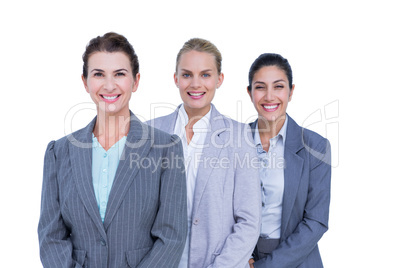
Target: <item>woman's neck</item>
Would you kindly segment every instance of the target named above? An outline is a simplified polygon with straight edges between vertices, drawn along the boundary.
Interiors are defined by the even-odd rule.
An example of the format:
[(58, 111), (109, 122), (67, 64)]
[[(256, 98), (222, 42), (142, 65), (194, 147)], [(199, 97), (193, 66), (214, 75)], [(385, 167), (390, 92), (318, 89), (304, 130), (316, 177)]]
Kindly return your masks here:
[(198, 109), (190, 108), (186, 106), (184, 106), (184, 108), (186, 112), (189, 119), (188, 124), (187, 126), (192, 129), (192, 128), (196, 122), (197, 122), (209, 112), (211, 108), (211, 105), (208, 106), (210, 107), (205, 107)]
[(186, 132), (187, 144), (189, 144), (194, 134), (193, 129), (194, 124), (197, 122), (209, 112), (211, 108), (211, 105), (208, 106), (210, 107), (206, 107), (199, 109), (194, 109), (187, 107), (184, 104), (185, 113), (186, 111), (189, 120), (187, 125), (185, 127)]
[(130, 114), (128, 110), (127, 113), (121, 114), (98, 113), (97, 119), (95, 125), (93, 132), (95, 137), (97, 137), (98, 141), (106, 151), (118, 141), (123, 137), (127, 135), (129, 131), (130, 125)]
[(270, 139), (278, 135), (279, 132), (283, 126), (285, 121), (286, 117), (273, 121), (269, 121), (262, 117), (259, 117), (258, 120), (257, 125), (258, 123), (258, 129), (260, 137), (261, 142), (264, 149), (265, 150), (267, 151), (269, 147), (270, 143)]

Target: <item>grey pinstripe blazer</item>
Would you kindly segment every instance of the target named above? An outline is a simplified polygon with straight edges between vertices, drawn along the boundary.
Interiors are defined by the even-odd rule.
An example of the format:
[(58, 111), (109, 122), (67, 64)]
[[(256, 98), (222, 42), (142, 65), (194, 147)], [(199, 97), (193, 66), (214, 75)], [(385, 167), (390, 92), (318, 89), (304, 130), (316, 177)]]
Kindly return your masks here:
[(96, 118), (86, 127), (59, 140), (50, 142), (45, 155), (41, 211), (38, 229), (41, 259), (44, 267), (56, 268), (69, 267), (109, 268), (120, 267), (177, 267), (183, 250), (187, 231), (185, 176), (180, 139), (141, 123), (131, 112), (130, 128), (124, 150), (122, 154), (108, 201), (104, 223), (102, 223), (96, 201), (92, 181), (92, 133)]
[[(211, 110), (210, 125), (205, 141), (205, 146), (199, 164), (195, 187), (190, 238), (189, 268), (242, 268), (249, 267), (248, 261), (259, 236), (261, 211), (261, 200), (260, 183), (258, 169), (258, 158), (249, 126), (235, 121), (221, 115), (212, 104)], [(169, 133), (173, 134), (179, 107), (174, 113), (148, 122), (149, 124)]]

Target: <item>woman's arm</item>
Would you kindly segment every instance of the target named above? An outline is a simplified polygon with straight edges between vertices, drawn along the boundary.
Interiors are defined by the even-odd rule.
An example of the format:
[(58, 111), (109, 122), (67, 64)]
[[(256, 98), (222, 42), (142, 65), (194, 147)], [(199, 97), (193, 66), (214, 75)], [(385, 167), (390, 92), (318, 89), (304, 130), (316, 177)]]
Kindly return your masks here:
[(54, 141), (49, 143), (46, 152), (44, 162), (44, 166), (42, 192), (40, 218), (38, 227), (38, 231), (40, 250), (40, 256), (44, 268), (65, 267), (74, 267), (75, 263), (72, 258), (72, 244), (69, 238), (70, 235), (62, 219), (59, 201), (58, 184), (57, 180), (56, 159), (54, 151)]
[(298, 225), (291, 235), (285, 240), (270, 254), (265, 258), (254, 263), (254, 268), (271, 267), (273, 268), (278, 267), (283, 268), (290, 267), (294, 268), (301, 264), (317, 245), (318, 242), (322, 236), (328, 229), (328, 220), (330, 197), (331, 165), (330, 167), (330, 146), (328, 141), (325, 139), (312, 149), (326, 156), (325, 161), (312, 156), (310, 168), (310, 181), (307, 200), (304, 211), (303, 219)]
[(164, 170), (161, 175), (160, 196), (160, 204), (154, 224), (151, 231), (152, 235), (157, 238), (152, 248), (137, 267), (139, 268), (146, 267), (157, 267), (176, 268), (179, 263), (185, 244), (187, 232), (187, 210), (186, 187), (186, 176), (181, 142), (177, 136), (172, 136), (171, 142), (168, 146), (167, 152), (162, 163)]

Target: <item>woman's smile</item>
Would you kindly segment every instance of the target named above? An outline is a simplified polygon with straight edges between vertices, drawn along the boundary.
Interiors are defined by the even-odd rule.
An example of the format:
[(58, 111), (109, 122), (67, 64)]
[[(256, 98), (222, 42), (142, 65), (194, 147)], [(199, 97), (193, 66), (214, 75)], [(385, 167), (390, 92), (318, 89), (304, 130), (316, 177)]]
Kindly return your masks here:
[(263, 104), (261, 105), (266, 112), (272, 112), (276, 111), (279, 107), (280, 104), (276, 103), (277, 104)]
[(117, 101), (121, 95), (122, 94), (112, 94), (114, 95), (108, 94), (100, 94), (101, 98), (106, 102), (109, 103), (113, 103)]
[(191, 97), (189, 98), (196, 99), (200, 99), (207, 93), (205, 92), (201, 92), (191, 91), (186, 93)]

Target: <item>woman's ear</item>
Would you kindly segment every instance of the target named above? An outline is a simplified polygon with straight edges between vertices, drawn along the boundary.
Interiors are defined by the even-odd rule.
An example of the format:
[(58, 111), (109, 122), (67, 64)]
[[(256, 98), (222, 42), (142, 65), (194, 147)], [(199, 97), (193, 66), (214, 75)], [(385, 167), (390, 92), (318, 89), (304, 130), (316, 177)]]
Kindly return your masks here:
[(176, 85), (176, 86), (178, 89), (179, 85), (178, 83), (179, 83), (177, 74), (175, 72), (174, 74), (174, 81)]
[(137, 73), (135, 79), (132, 91), (133, 93), (137, 91), (139, 85), (140, 77), (140, 73)]
[(289, 100), (287, 101), (291, 101), (295, 86), (295, 84), (293, 84), (289, 94)]
[(219, 88), (223, 82), (224, 78), (224, 74), (222, 72), (220, 75), (219, 73), (218, 79), (217, 88)]
[(83, 76), (85, 75), (81, 75), (82, 80), (85, 88), (87, 92), (88, 94), (89, 92), (88, 86), (87, 83), (87, 79)]
[(252, 103), (253, 101), (251, 91), (251, 90), (250, 86), (247, 86), (246, 89), (249, 96), (251, 100)]

